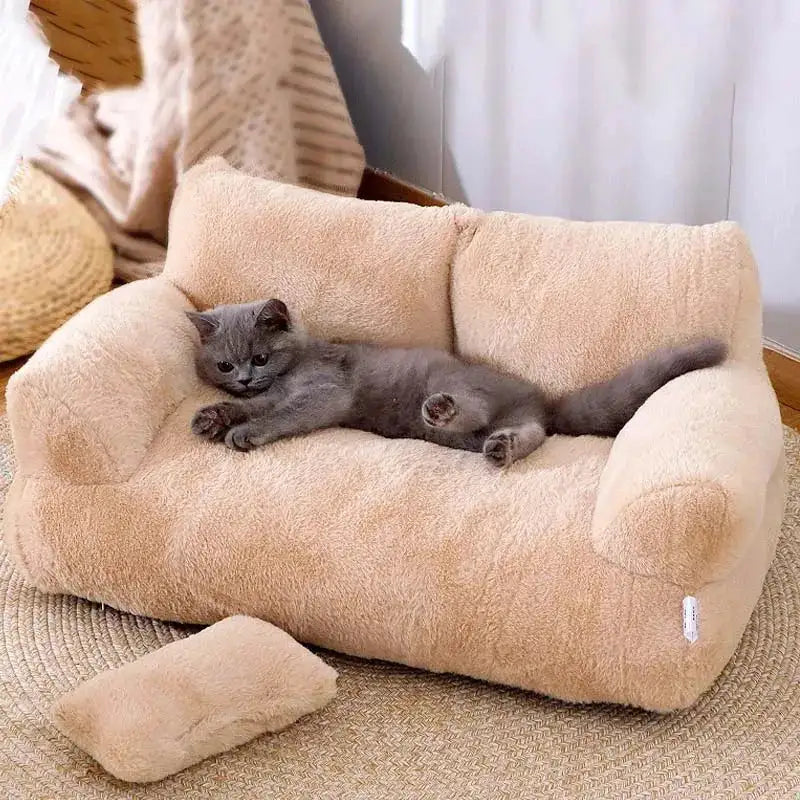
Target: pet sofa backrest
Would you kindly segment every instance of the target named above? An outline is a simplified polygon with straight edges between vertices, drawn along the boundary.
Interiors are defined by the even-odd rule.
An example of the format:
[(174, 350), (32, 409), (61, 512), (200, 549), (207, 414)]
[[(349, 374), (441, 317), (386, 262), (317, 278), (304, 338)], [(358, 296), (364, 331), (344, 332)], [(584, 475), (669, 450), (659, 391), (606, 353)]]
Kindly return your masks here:
[(734, 359), (761, 362), (761, 307), (757, 271), (745, 237), (735, 223), (725, 222), (702, 226), (671, 225), (636, 222), (580, 222), (500, 212), (474, 215), (471, 238), (454, 259), (451, 278), (451, 298), (456, 352), (470, 359), (486, 361), (532, 379), (553, 392), (564, 392), (608, 377), (654, 349), (703, 336), (716, 336), (729, 344)]
[(303, 322), (315, 334), (329, 338), (362, 339), (394, 346), (429, 346), (448, 349), (452, 348), (452, 323), (449, 305), (449, 270), (458, 235), (451, 208), (421, 208), (410, 204), (369, 202), (329, 195), (282, 183), (254, 178), (231, 169), (218, 157), (188, 171), (181, 182), (170, 215), (169, 247), (164, 274), (199, 307), (279, 297), (293, 313), (301, 312)]
[(699, 227), (637, 223), (585, 223), (507, 213), (486, 213), (460, 205), (439, 208), (341, 198), (249, 176), (229, 168), (222, 159), (212, 159), (185, 174), (172, 209), (165, 275), (199, 307), (277, 296), (302, 313), (303, 322), (317, 335), (398, 345), (441, 347), (534, 379), (555, 393), (606, 377), (655, 348), (706, 334), (727, 340), (736, 358), (760, 358), (760, 304), (755, 266), (743, 235), (733, 222)]

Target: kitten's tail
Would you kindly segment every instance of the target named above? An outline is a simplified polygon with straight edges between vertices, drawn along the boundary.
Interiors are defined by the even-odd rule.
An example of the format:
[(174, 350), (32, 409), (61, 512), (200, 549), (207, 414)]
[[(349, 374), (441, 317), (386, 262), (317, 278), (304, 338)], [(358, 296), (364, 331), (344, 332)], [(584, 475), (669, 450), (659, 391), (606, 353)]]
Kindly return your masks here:
[(723, 342), (713, 339), (705, 339), (685, 346), (661, 350), (627, 368), (609, 380), (591, 385), (559, 398), (550, 406), (549, 430), (550, 434), (615, 436), (649, 397), (669, 381), (685, 373), (718, 365), (726, 358), (727, 348)]

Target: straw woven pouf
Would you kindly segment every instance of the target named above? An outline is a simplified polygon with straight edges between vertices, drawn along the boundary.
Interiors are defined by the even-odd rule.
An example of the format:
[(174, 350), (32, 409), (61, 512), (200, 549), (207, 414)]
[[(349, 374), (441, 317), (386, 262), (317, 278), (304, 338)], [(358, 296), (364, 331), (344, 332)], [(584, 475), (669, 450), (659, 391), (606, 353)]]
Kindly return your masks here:
[(105, 233), (72, 194), (46, 174), (29, 165), (23, 165), (12, 180), (9, 197), (0, 208), (0, 361), (10, 360), (34, 351), (48, 335), (93, 298), (110, 288), (112, 277), (112, 251)]

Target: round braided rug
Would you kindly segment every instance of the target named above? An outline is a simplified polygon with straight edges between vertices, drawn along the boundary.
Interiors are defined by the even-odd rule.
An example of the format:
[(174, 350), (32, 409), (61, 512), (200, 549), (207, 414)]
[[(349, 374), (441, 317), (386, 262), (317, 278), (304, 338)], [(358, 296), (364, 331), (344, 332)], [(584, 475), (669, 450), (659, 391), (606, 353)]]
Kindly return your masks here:
[(58, 327), (77, 311), (111, 286), (113, 254), (107, 237), (98, 224), (72, 194), (49, 176), (29, 165), (23, 165), (12, 179), (9, 198), (0, 207), (0, 361), (10, 360), (32, 352)]
[[(395, 665), (322, 654), (340, 673), (339, 694), (329, 707), (277, 735), (266, 736), (151, 786), (126, 786), (108, 777), (98, 766), (58, 734), (48, 720), (48, 708), (55, 698), (98, 672), (132, 659), (190, 633), (191, 629), (127, 615), (71, 597), (47, 596), (25, 585), (0, 549), (0, 601), (3, 612), (0, 664), (0, 796), (7, 798), (87, 799), (202, 798), (289, 800), (512, 798), (771, 798), (793, 800), (800, 789), (800, 434), (785, 429), (791, 488), (787, 513), (774, 564), (741, 645), (720, 679), (692, 710), (664, 716), (612, 706), (571, 706), (535, 695), (456, 677), (423, 673)], [(0, 497), (10, 481), (13, 467), (7, 422), (0, 416)]]

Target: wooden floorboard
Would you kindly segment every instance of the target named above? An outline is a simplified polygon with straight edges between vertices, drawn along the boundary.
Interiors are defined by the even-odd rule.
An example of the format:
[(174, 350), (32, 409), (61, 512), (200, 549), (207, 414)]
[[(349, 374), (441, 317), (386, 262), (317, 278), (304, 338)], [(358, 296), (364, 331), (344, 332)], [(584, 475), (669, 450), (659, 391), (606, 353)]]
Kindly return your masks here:
[(784, 424), (800, 432), (800, 411), (780, 403), (781, 418)]
[(6, 408), (5, 395), (6, 386), (11, 375), (25, 363), (26, 359), (23, 358), (8, 362), (0, 362), (0, 414), (5, 412)]
[(800, 361), (794, 359), (772, 350), (764, 349), (764, 357), (771, 380), (781, 403), (800, 413)]
[(443, 206), (448, 205), (448, 201), (442, 196), (411, 184), (396, 177), (390, 173), (367, 166), (364, 172), (358, 194), (359, 199), (376, 200), (408, 203), (423, 206)]

